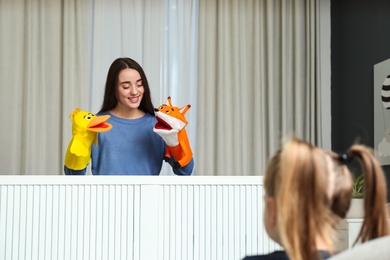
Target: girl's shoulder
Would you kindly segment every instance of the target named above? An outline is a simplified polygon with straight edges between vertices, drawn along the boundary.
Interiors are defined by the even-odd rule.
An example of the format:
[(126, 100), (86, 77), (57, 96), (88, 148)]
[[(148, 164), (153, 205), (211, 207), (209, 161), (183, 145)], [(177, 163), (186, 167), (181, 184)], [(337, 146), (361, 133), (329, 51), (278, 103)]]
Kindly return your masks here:
[(289, 260), (287, 255), (285, 251), (275, 251), (273, 252), (268, 254), (262, 255), (248, 256), (243, 259), (244, 260)]

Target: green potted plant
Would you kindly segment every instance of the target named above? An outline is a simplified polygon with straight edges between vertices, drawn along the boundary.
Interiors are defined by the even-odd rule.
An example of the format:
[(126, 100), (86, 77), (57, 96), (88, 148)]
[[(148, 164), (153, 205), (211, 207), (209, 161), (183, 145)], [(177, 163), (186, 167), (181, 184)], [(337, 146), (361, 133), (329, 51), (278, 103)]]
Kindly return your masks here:
[(364, 178), (364, 174), (359, 174), (358, 176), (353, 179), (352, 192), (352, 197), (350, 207), (347, 214), (346, 218), (363, 218), (364, 216), (364, 203), (363, 198)]
[(359, 199), (363, 198), (363, 192), (364, 182), (364, 178), (363, 174), (361, 174), (353, 180), (352, 193), (352, 198), (356, 198)]

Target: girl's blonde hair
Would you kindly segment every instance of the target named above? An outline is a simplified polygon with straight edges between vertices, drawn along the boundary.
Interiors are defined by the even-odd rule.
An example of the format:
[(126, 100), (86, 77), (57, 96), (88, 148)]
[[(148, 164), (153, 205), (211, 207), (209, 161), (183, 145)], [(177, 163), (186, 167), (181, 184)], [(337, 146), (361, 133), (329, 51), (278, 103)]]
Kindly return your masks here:
[[(346, 158), (335, 153), (318, 148), (305, 141), (292, 137), (268, 162), (264, 178), (264, 186), (266, 195), (275, 198), (277, 207), (277, 223), (282, 245), (285, 249), (290, 259), (298, 260), (315, 259), (320, 259), (316, 247), (316, 237), (321, 238), (329, 249), (334, 253), (335, 229), (335, 224), (341, 219), (345, 217), (350, 205), (352, 190), (352, 175), (346, 164)], [(371, 149), (362, 145), (353, 145), (347, 152), (349, 157), (353, 156), (360, 161), (365, 177), (364, 197), (365, 201), (365, 218), (358, 238), (362, 242), (389, 234), (388, 214), (386, 207), (386, 184), (383, 172)]]
[[(369, 240), (385, 236), (390, 234), (389, 219), (388, 212), (386, 207), (387, 199), (387, 191), (386, 182), (383, 170), (378, 161), (375, 157), (372, 149), (366, 146), (357, 144), (350, 147), (344, 156), (341, 156), (331, 152), (331, 155), (335, 164), (335, 169), (339, 171), (348, 172), (351, 177), (352, 175), (347, 166), (344, 158), (349, 158), (346, 160), (357, 159), (360, 163), (364, 179), (364, 186), (363, 190), (364, 194), (364, 220), (356, 241), (365, 242)], [(348, 189), (340, 189), (333, 194), (333, 211), (341, 217), (344, 218), (346, 214), (345, 203), (341, 203), (342, 199), (351, 194), (352, 184)]]
[(333, 224), (336, 222), (334, 215), (330, 209), (331, 202), (327, 193), (328, 181), (326, 154), (320, 149), (315, 147), (304, 141), (292, 138), (269, 160), (264, 178), (264, 184), (266, 195), (275, 198), (277, 207), (277, 223), (282, 245), (285, 249), (290, 259), (298, 260), (315, 259), (319, 259), (319, 255), (316, 255), (316, 240), (319, 236), (333, 252), (333, 245), (332, 241), (334, 234)]

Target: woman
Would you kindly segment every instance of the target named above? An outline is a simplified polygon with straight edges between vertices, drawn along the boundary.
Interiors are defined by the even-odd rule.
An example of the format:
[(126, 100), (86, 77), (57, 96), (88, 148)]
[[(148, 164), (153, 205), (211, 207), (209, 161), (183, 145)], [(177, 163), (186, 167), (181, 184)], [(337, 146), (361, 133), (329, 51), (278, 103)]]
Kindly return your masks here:
[[(150, 90), (146, 76), (142, 68), (134, 59), (126, 58), (117, 58), (111, 65), (108, 72), (103, 103), (98, 115), (108, 115), (111, 117), (106, 121), (112, 125), (112, 130), (98, 135), (98, 145), (92, 145), (92, 174), (97, 175), (159, 175), (161, 170), (166, 148), (166, 144), (160, 136), (153, 132), (153, 128), (157, 121), (154, 115), (154, 107), (152, 103)], [(171, 158), (168, 162), (172, 167), (174, 173), (178, 175), (191, 175), (194, 167), (194, 161), (193, 159), (186, 165), (179, 167), (174, 166), (174, 158)], [(65, 174), (85, 174), (87, 169), (77, 170), (73, 170), (65, 166)]]

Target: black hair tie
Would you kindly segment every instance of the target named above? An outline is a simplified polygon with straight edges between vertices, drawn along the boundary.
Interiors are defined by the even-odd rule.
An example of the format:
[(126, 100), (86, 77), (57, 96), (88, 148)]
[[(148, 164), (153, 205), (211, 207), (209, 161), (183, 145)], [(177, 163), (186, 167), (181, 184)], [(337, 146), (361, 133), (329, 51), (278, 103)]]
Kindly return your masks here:
[(350, 163), (352, 161), (353, 157), (350, 153), (340, 153), (338, 158), (341, 163), (346, 164)]

